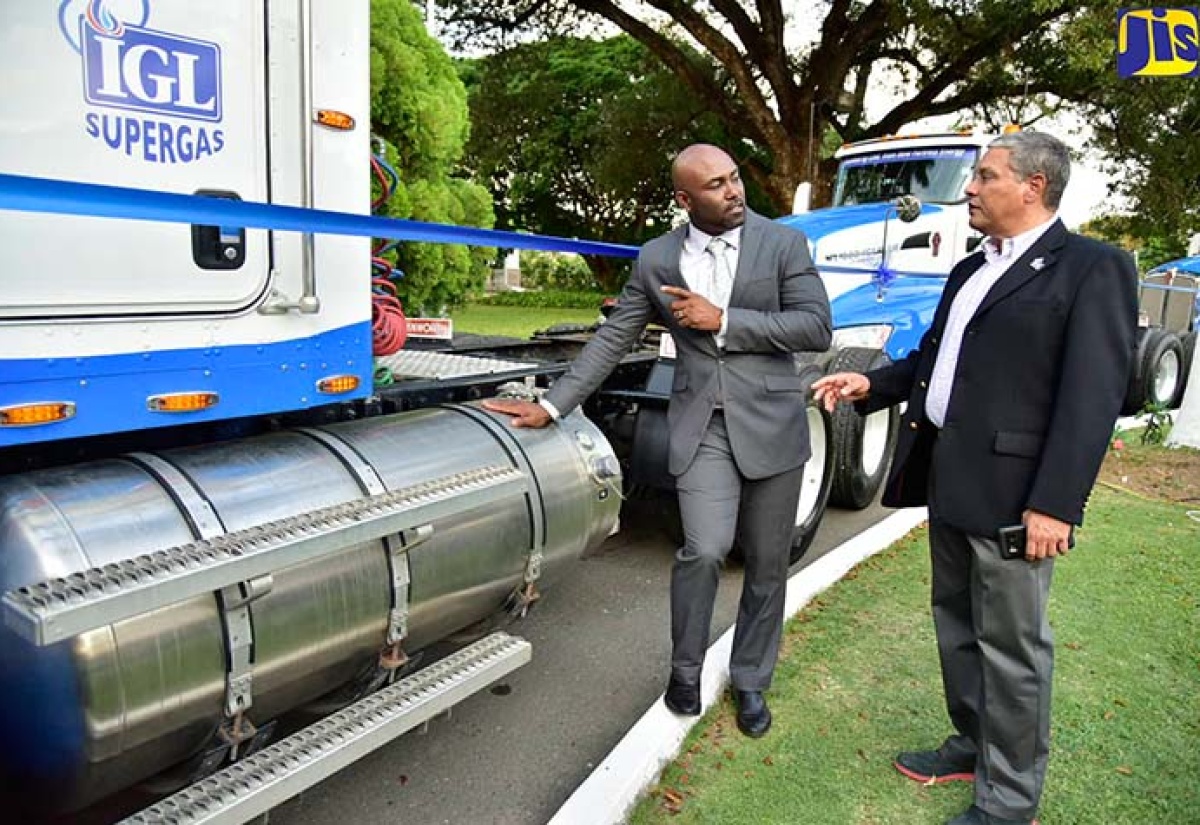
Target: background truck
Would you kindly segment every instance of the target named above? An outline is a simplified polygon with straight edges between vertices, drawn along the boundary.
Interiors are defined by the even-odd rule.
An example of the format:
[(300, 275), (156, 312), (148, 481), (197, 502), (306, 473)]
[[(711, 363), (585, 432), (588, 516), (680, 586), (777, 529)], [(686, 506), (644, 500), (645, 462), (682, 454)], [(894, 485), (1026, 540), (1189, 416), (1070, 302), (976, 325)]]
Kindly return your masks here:
[[(809, 237), (814, 261), (830, 295), (835, 330), (831, 351), (807, 357), (821, 372), (864, 371), (905, 356), (917, 345), (931, 321), (951, 266), (976, 248), (982, 237), (969, 226), (964, 191), (978, 160), (995, 135), (964, 131), (874, 139), (844, 146), (835, 154), (839, 161), (831, 207), (782, 217), (779, 221), (803, 230)], [(830, 505), (862, 509), (873, 500), (884, 480), (896, 438), (900, 411), (893, 407), (864, 417), (844, 404), (831, 417)]]
[[(930, 325), (951, 267), (977, 247), (983, 237), (969, 226), (964, 190), (981, 155), (996, 136), (968, 131), (937, 134), (887, 137), (846, 145), (835, 154), (839, 161), (832, 207), (780, 218), (808, 234), (815, 262), (831, 298), (835, 331), (830, 352), (809, 358), (824, 372), (862, 371), (908, 355)], [(1138, 352), (1125, 403), (1125, 413), (1137, 413), (1147, 406), (1174, 407), (1180, 403), (1195, 343), (1197, 316), (1198, 257), (1162, 264), (1146, 274), (1141, 285), (1141, 327)], [(862, 509), (872, 501), (884, 479), (895, 442), (899, 411), (894, 408), (863, 417), (844, 404), (831, 417), (830, 505)]]
[[(503, 632), (483, 634), (498, 616), (523, 614), (566, 563), (616, 530), (627, 469), (636, 458), (654, 464), (653, 443), (633, 446), (638, 411), (656, 358), (653, 329), (581, 411), (545, 431), (517, 430), (472, 402), (504, 391), (534, 392), (564, 370), (588, 335), (544, 335), (518, 342), (459, 337), (432, 347), (412, 336), (400, 351), (374, 356), (371, 236), (626, 255), (635, 249), (531, 236), (371, 220), (368, 2), (210, 2), (201, 9), (151, 0), (63, 0), (4, 4), (0, 17), (0, 64), (8, 97), (0, 122), (0, 238), (10, 253), (0, 276), (0, 735), (0, 804), (16, 820), (247, 821), (516, 668), (531, 655), (527, 642)], [(437, 643), (466, 628), (478, 641), (430, 664)], [(817, 525), (798, 516), (800, 548)]]
[(1135, 414), (1149, 407), (1158, 409), (1175, 408), (1181, 404), (1195, 353), (1197, 330), (1200, 325), (1200, 256), (1194, 255), (1164, 263), (1152, 268), (1143, 275), (1139, 287), (1139, 324), (1135, 362), (1123, 408), (1123, 414)]

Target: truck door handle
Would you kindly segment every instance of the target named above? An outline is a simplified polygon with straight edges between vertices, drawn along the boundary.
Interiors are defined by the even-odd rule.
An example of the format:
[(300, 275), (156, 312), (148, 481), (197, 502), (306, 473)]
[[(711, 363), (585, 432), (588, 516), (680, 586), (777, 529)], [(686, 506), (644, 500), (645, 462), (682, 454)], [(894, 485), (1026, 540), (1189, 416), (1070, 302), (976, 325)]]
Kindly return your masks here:
[[(211, 270), (232, 270), (241, 268), (245, 261), (245, 246), (246, 234), (243, 227), (201, 225), (193, 224), (191, 230), (193, 260), (199, 268)], [(196, 191), (196, 195), (234, 200), (241, 200), (240, 196), (234, 191), (201, 189)]]

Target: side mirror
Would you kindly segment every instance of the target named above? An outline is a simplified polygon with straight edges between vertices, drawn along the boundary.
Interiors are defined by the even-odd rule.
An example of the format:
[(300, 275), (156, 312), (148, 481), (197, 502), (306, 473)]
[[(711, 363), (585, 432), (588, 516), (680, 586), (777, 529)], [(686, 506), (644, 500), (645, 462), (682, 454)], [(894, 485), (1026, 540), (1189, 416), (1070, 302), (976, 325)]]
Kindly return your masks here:
[(792, 214), (803, 214), (810, 211), (812, 184), (809, 182), (802, 182), (797, 187), (793, 199)]
[(910, 223), (916, 220), (920, 216), (922, 207), (921, 201), (915, 196), (910, 194), (905, 194), (893, 200), (892, 205), (896, 210), (896, 214), (902, 222)]

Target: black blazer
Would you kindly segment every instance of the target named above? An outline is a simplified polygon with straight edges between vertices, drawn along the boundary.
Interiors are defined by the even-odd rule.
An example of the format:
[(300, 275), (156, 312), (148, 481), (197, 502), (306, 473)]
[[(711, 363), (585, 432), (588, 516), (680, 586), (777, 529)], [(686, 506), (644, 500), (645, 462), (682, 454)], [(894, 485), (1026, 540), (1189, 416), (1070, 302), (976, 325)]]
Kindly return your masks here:
[[(1103, 460), (1126, 390), (1135, 349), (1137, 276), (1131, 257), (1114, 247), (1071, 233), (1058, 220), (992, 287), (965, 330), (944, 427), (938, 432), (924, 415), (927, 390), (951, 304), (963, 284), (984, 262), (982, 250), (966, 258), (952, 270), (932, 324), (917, 349), (896, 363), (869, 373), (871, 395), (856, 406), (865, 413), (908, 400), (883, 502), (891, 507), (930, 504), (932, 515), (970, 534), (993, 537), (1000, 526), (1018, 524), (1023, 510), (1029, 508), (1073, 524), (1082, 524), (1084, 506)], [(930, 467), (936, 479), (929, 499)]]

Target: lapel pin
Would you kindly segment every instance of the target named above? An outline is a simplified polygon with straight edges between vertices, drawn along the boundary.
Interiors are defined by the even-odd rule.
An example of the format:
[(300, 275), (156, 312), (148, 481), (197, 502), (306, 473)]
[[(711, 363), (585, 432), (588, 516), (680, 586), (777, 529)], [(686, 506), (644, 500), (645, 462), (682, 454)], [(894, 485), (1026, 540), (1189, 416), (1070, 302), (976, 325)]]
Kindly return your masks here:
[(1045, 261), (1043, 257), (1039, 257), (1034, 259), (1030, 263), (1030, 267), (1036, 271), (1039, 271), (1043, 269), (1045, 265)]

